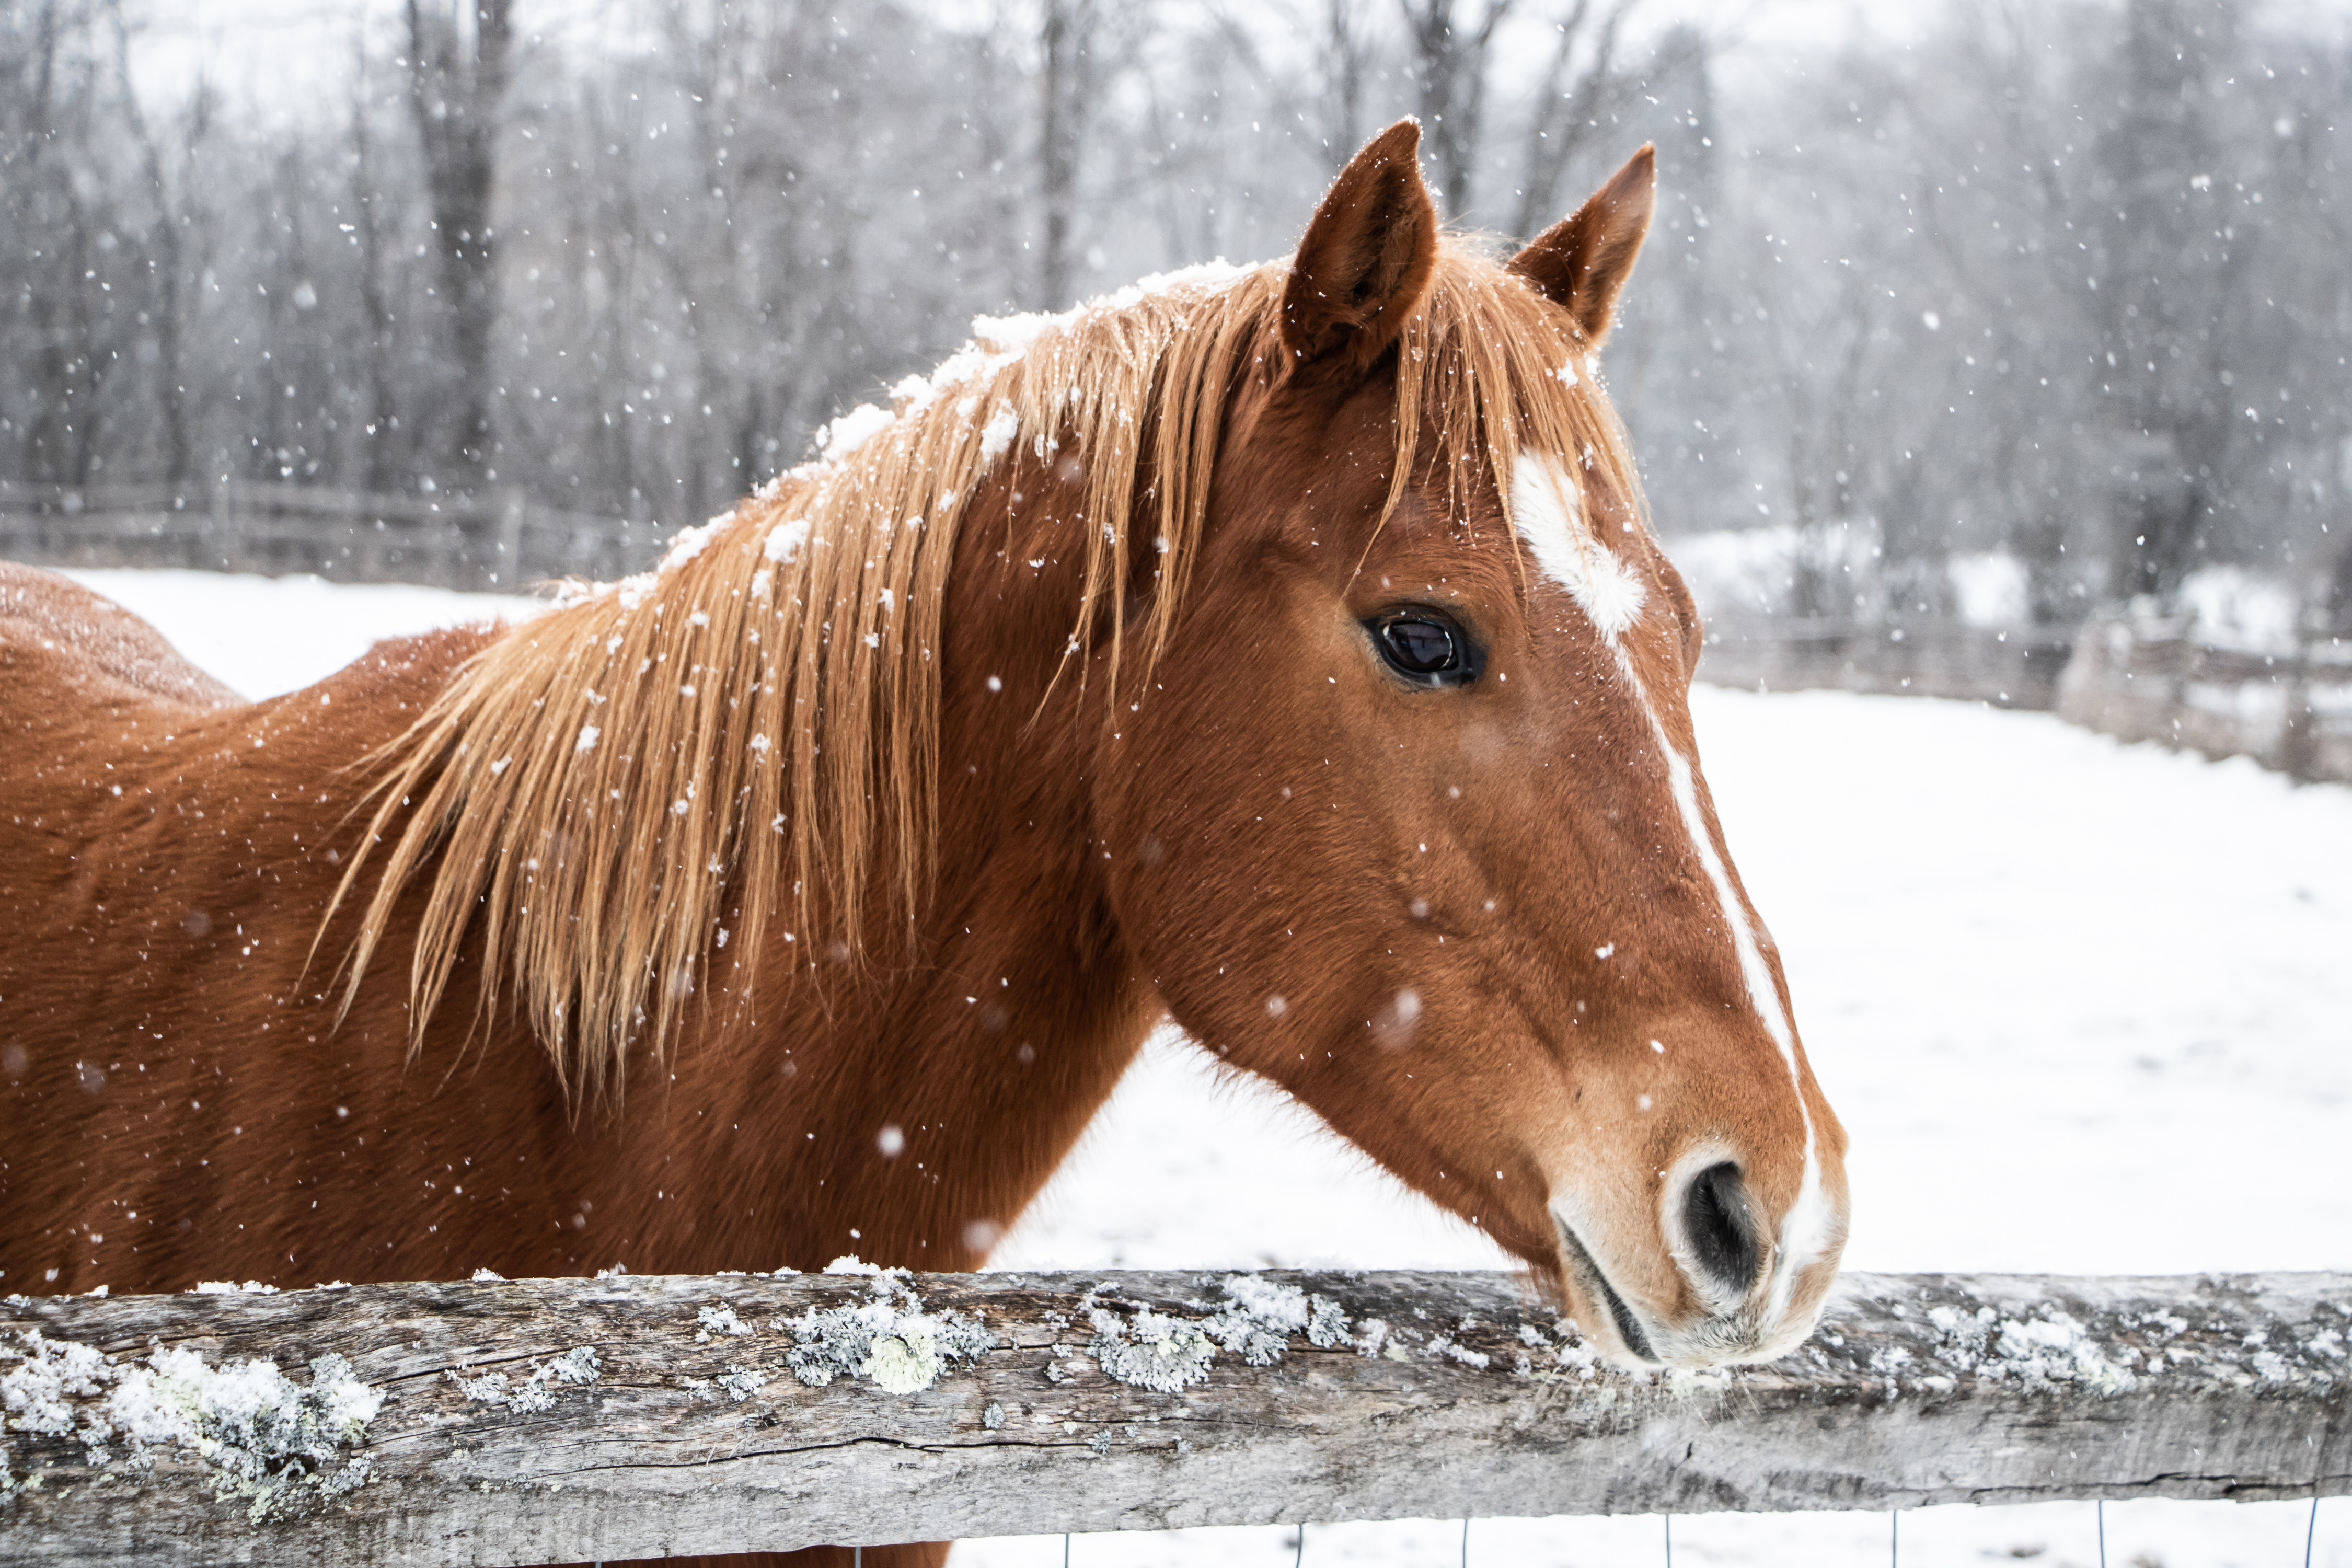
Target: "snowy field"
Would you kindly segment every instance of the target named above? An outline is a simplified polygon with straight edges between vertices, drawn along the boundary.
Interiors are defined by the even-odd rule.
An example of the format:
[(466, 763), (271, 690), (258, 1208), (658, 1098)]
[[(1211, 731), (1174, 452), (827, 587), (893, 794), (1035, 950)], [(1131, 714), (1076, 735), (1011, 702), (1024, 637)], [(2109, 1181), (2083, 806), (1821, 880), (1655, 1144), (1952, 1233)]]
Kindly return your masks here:
[[(2352, 1268), (2352, 1191), (2336, 1157), (2352, 1123), (2352, 791), (2109, 741), (2036, 716), (1954, 703), (1823, 693), (1760, 696), (1701, 688), (1694, 699), (1703, 757), (1740, 870), (1780, 943), (1813, 1067), (1852, 1134), (1853, 1268), (2090, 1273)], [(1073, 1159), (999, 1251), (1001, 1267), (1506, 1267), (1491, 1244), (1399, 1186), (1277, 1093), (1213, 1076), (1202, 1055), (1171, 1035), (1155, 1041)], [(526, 608), (530, 603), (404, 587), (353, 587), (181, 573), (86, 572), (75, 575), (152, 619), (192, 658), (250, 697), (297, 688), (347, 662), (373, 637)], [(2291, 1568), (2304, 1560), (2309, 1506), (2142, 1503), (2106, 1509), (2105, 1561), (2119, 1568)], [(2087, 1568), (2103, 1561), (2093, 1507), (1921, 1510), (1900, 1517), (1900, 1563), (1925, 1566), (2020, 1561)], [(1685, 1564), (1865, 1565), (1890, 1561), (1887, 1515), (1677, 1516), (1673, 1561)], [(1664, 1563), (1667, 1521), (1647, 1518), (1476, 1521), (1465, 1555), (1478, 1568), (1580, 1568)], [(1300, 1555), (1295, 1530), (1268, 1528), (1076, 1537), (1071, 1568), (1277, 1568)], [(1438, 1568), (1465, 1560), (1461, 1521), (1308, 1527), (1302, 1559), (1317, 1568)], [(1066, 1547), (1059, 1535), (969, 1543), (958, 1568), (1055, 1568)], [(2352, 1568), (2352, 1499), (2320, 1505), (2312, 1563)]]

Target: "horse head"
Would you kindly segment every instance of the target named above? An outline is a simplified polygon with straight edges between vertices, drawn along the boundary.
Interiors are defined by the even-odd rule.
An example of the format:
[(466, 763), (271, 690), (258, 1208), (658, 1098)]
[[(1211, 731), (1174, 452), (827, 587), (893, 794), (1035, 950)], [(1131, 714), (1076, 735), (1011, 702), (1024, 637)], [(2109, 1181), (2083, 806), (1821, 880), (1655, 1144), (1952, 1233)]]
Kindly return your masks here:
[[(661, 567), (483, 644), (379, 759), (373, 817), (340, 872), (346, 891), (373, 868), (341, 1005), (423, 1048), (511, 1018), (546, 1051), (575, 1106), (636, 1078), (709, 1126), (745, 1131), (709, 1184), (799, 1194), (758, 1245), (819, 1260), (851, 1244), (890, 1263), (972, 1266), (1075, 1141), (1160, 1007), (1228, 1061), (1281, 1084), (1377, 1160), (1532, 1264), (1598, 1342), (1625, 1361), (1694, 1365), (1775, 1356), (1803, 1338), (1829, 1289), (1844, 1235), (1843, 1132), (1806, 1068), (1774, 946), (1737, 879), (1698, 765), (1686, 693), (1702, 639), (1692, 599), (1648, 534), (1633, 468), (1594, 360), (1649, 222), (1654, 175), (1646, 152), (1506, 266), (1439, 231), (1408, 121), (1374, 139), (1332, 185), (1290, 266), (1186, 274), (1060, 316), (982, 321), (966, 351), (832, 426), (822, 455), (677, 542)], [(647, 1209), (684, 1171), (656, 1121), (638, 1121), (638, 1166), (612, 1163), (599, 1213), (661, 1268), (719, 1259), (737, 1216)], [(408, 997), (362, 982), (378, 940), (413, 948)]]
[(1626, 1362), (1688, 1366), (1771, 1358), (1809, 1332), (1834, 1275), (1845, 1231), (1844, 1133), (1805, 1064), (1775, 946), (1740, 885), (1699, 767), (1686, 692), (1703, 640), (1692, 598), (1652, 539), (1593, 359), (1650, 221), (1654, 170), (1646, 148), (1578, 211), (1502, 267), (1441, 236), (1407, 121), (1373, 141), (1339, 178), (1307, 228), (1264, 342), (1232, 404), (1187, 591), (1136, 702), (1121, 701), (1097, 771), (1097, 806), (1118, 920), (1174, 1019), (1228, 1061), (1281, 1084), (1381, 1163), (1539, 1269), (1595, 1341)]

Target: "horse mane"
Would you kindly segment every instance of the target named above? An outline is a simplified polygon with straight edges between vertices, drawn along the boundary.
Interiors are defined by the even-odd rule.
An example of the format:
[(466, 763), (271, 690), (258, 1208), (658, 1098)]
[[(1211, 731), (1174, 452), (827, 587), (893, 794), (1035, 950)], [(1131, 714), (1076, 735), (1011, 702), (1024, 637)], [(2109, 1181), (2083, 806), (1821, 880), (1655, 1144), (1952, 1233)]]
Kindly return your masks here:
[[(408, 885), (424, 878), (426, 899), (409, 968), (412, 1057), (478, 923), (478, 1030), (508, 985), (571, 1094), (618, 1096), (632, 1043), (665, 1054), (715, 964), (728, 963), (740, 1004), (777, 921), (797, 952), (862, 952), (882, 851), (897, 871), (885, 892), (913, 930), (933, 850), (941, 608), (958, 525), (999, 462), (1043, 464), (1063, 447), (1086, 454), (1084, 588), (1064, 664), (1108, 627), (1108, 684), (1116, 700), (1136, 551), (1158, 552), (1146, 673), (1179, 615), (1200, 542), (1228, 402), (1250, 376), (1271, 380), (1286, 264), (1169, 274), (1055, 317), (981, 318), (971, 342), (932, 374), (898, 384), (889, 411), (866, 405), (828, 426), (817, 458), (770, 482), (729, 513), (681, 534), (656, 572), (588, 589), (483, 646), (407, 730), (371, 755), (373, 817), (327, 913), (331, 921), (381, 844), (386, 847), (343, 971), (346, 1013)], [(1431, 288), (1399, 339), (1391, 509), (1413, 472), (1436, 473), (1457, 504), (1482, 464), (1504, 477), (1522, 445), (1566, 456), (1639, 505), (1632, 464), (1618, 420), (1593, 378), (1590, 348), (1571, 317), (1461, 237), (1446, 238)], [(1425, 417), (1438, 449), (1419, 451)]]

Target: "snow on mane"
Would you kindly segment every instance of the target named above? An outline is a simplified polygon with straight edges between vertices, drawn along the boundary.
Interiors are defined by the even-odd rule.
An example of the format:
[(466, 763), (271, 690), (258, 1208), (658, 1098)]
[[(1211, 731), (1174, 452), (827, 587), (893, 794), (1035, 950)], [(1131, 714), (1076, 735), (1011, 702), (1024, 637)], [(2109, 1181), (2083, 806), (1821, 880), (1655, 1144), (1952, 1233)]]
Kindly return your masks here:
[[(908, 374), (890, 388), (890, 406), (862, 402), (822, 426), (815, 435), (814, 458), (765, 482), (755, 494), (768, 500), (793, 479), (812, 477), (851, 458), (870, 440), (903, 420), (922, 416), (945, 395), (977, 384), (992, 383), (1046, 334), (1071, 331), (1094, 317), (1130, 310), (1157, 298), (1178, 293), (1214, 294), (1265, 269), (1234, 265), (1218, 259), (1151, 275), (1061, 311), (974, 316), (967, 342), (928, 374)], [(982, 462), (991, 462), (1011, 447), (1017, 436), (1020, 416), (1010, 403), (997, 399), (982, 431)], [(968, 395), (956, 404), (957, 417), (968, 421), (977, 416), (985, 399)], [(695, 530), (679, 534), (675, 552)]]

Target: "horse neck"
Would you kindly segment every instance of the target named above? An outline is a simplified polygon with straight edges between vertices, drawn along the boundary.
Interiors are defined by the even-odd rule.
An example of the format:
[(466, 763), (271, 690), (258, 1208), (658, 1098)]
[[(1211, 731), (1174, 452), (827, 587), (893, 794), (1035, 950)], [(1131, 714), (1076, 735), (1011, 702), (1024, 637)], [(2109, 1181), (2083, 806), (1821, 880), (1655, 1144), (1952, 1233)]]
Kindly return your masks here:
[(800, 1205), (782, 1240), (787, 1260), (804, 1268), (848, 1252), (887, 1266), (974, 1268), (1063, 1160), (1130, 1061), (1158, 1011), (1149, 987), (1139, 980), (1110, 908), (1089, 813), (1090, 744), (1106, 697), (1060, 668), (1066, 631), (1077, 618), (1081, 552), (1061, 548), (1077, 525), (1053, 521), (1077, 510), (1032, 489), (1019, 509), (1037, 524), (1008, 518), (1003, 486), (976, 505), (959, 535), (943, 627), (937, 847), (929, 894), (908, 938), (902, 913), (877, 917), (862, 960), (773, 938), (761, 973), (796, 975), (733, 1047), (698, 1053), (725, 1064), (722, 1100), (695, 1121), (761, 1135), (711, 1142), (712, 1156), (738, 1165), (746, 1146), (770, 1151), (773, 1167), (754, 1180)]

